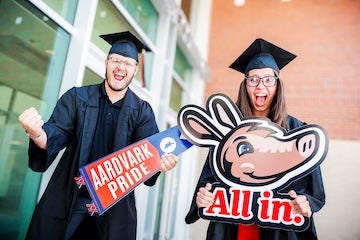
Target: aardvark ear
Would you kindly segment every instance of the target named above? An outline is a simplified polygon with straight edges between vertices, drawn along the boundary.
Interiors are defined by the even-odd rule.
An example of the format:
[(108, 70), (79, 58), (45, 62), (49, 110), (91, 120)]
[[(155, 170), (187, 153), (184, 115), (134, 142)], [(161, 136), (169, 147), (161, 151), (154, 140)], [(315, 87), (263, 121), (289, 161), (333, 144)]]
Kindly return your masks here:
[(237, 109), (237, 108), (226, 96), (218, 94), (210, 97), (207, 103), (207, 111), (195, 105), (188, 105), (183, 107), (178, 114), (178, 126), (187, 139), (195, 145), (202, 146), (213, 146), (218, 145), (225, 135), (238, 125), (241, 121), (241, 114)]
[(221, 140), (224, 136), (222, 132), (218, 130), (217, 124), (203, 109), (197, 106), (193, 105), (188, 105), (183, 107), (180, 111), (178, 115), (178, 125), (182, 133), (189, 141), (195, 145), (200, 146), (206, 146), (206, 147), (218, 145)]
[(222, 126), (228, 128), (227, 132), (228, 132), (232, 129), (236, 128), (241, 122), (241, 120), (243, 117), (237, 106), (225, 95), (221, 94), (216, 94), (214, 95), (213, 95), (208, 99), (207, 106), (212, 118), (217, 120), (216, 121)]

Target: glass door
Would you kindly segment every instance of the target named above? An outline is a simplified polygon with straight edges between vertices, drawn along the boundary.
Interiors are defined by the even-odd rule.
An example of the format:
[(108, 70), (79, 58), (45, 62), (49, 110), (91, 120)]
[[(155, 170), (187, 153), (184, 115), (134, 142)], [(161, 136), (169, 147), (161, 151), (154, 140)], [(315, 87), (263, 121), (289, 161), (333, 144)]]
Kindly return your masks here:
[(70, 37), (64, 30), (59, 27), (48, 17), (27, 1), (6, 0), (0, 2), (0, 133), (0, 239), (24, 239), (25, 234), (37, 199), (41, 174), (32, 172), (28, 167), (27, 149), (29, 140), (17, 119), (21, 112), (30, 107), (35, 107), (41, 114), (46, 122), (57, 100)]

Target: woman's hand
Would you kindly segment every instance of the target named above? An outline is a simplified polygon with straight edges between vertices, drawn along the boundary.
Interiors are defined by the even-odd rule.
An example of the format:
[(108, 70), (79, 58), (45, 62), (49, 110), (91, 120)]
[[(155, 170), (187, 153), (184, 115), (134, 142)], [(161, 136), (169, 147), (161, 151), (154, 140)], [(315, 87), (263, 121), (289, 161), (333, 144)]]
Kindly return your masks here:
[(308, 201), (306, 196), (304, 195), (297, 195), (297, 193), (293, 190), (292, 190), (288, 193), (293, 200), (292, 199), (291, 203), (294, 213), (296, 213), (302, 215), (306, 217), (311, 217), (312, 213), (312, 212), (309, 201)]
[(197, 193), (196, 199), (196, 203), (199, 208), (203, 207), (207, 207), (211, 206), (214, 202), (214, 194), (211, 192), (210, 192), (212, 185), (209, 183), (207, 183), (205, 187), (201, 187)]

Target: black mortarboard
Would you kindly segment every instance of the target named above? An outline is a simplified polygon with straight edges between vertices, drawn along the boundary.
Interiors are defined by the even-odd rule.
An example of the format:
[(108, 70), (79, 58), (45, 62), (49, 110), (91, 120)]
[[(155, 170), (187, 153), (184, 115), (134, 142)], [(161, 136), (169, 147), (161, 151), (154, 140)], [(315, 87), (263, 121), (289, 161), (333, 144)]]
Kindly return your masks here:
[(114, 53), (119, 54), (123, 56), (132, 58), (138, 62), (138, 53), (140, 53), (144, 50), (146, 51), (150, 51), (150, 49), (141, 41), (138, 38), (128, 31), (124, 31), (126, 32), (122, 32), (109, 34), (100, 35), (100, 37), (113, 46), (110, 49), (108, 54)]
[(245, 74), (249, 71), (253, 69), (267, 68), (271, 68), (277, 72), (281, 69), (297, 56), (267, 41), (259, 38), (254, 41), (229, 67), (232, 68)]

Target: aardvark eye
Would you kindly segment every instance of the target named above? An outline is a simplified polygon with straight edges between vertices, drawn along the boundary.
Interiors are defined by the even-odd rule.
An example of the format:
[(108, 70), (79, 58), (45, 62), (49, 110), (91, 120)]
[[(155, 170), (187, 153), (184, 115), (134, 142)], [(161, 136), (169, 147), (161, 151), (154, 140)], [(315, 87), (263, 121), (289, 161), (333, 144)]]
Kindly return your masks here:
[(238, 145), (238, 149), (237, 147), (239, 157), (245, 154), (249, 153), (253, 153), (254, 151), (253, 147), (249, 142), (245, 141), (244, 142), (240, 142)]

